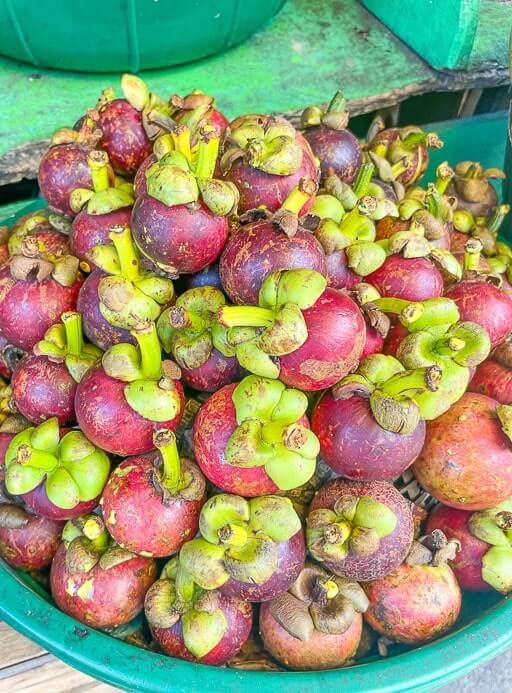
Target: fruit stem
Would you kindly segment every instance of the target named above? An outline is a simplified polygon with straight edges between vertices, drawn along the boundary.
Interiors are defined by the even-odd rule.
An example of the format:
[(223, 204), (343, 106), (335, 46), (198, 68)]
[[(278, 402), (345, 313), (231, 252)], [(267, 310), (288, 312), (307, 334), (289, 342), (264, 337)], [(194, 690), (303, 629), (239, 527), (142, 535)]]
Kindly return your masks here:
[(109, 183), (108, 166), (109, 160), (106, 152), (99, 150), (92, 150), (89, 154), (87, 158), (88, 165), (90, 169), (94, 192), (100, 192), (109, 188)]
[(16, 453), (16, 463), (47, 471), (54, 469), (57, 463), (55, 456), (47, 452), (33, 449), (27, 445), (20, 445)]
[(391, 378), (380, 386), (379, 389), (383, 394), (393, 397), (399, 396), (410, 390), (422, 390), (437, 391), (442, 374), (441, 368), (437, 366), (431, 366), (426, 368), (418, 368), (407, 372), (401, 372)]
[(169, 310), (168, 317), (170, 325), (175, 329), (180, 329), (189, 330), (195, 334), (201, 334), (208, 326), (208, 322), (198, 314), (188, 311), (181, 307), (177, 306), (172, 306)]
[(393, 178), (397, 178), (401, 174), (407, 170), (408, 166), (407, 162), (406, 157), (404, 157), (398, 161), (391, 166), (391, 171)]
[(358, 173), (355, 181), (352, 187), (354, 193), (358, 199), (366, 194), (368, 190), (369, 185), (372, 179), (375, 169), (374, 165), (369, 161), (361, 166)]
[(192, 160), (192, 157), (190, 139), (190, 129), (185, 125), (179, 125), (171, 134), (174, 144), (175, 149), (183, 155), (190, 164)]
[(139, 347), (141, 358), (141, 369), (144, 377), (150, 380), (156, 380), (160, 379), (162, 373), (161, 364), (161, 350), (156, 328), (155, 323), (148, 321), (135, 328), (131, 333), (137, 341)]
[(441, 196), (445, 193), (448, 186), (454, 175), (453, 169), (449, 166), (447, 162), (443, 162), (437, 167), (436, 172), (436, 178), (435, 187)]
[(73, 355), (79, 356), (82, 354), (83, 346), (82, 318), (80, 313), (70, 311), (62, 314), (61, 319), (64, 325), (66, 335), (67, 353)]
[(215, 128), (211, 127), (201, 129), (198, 147), (197, 160), (195, 168), (195, 174), (198, 179), (212, 179), (214, 174), (219, 148), (219, 137)]
[(241, 547), (245, 545), (248, 539), (248, 532), (243, 526), (232, 523), (228, 523), (220, 528), (217, 533), (220, 542), (225, 545), (236, 547)]
[(298, 215), (300, 212), (303, 206), (310, 198), (312, 194), (311, 187), (312, 181), (308, 179), (302, 179), (292, 190), (281, 206), (280, 210), (286, 210)]
[(135, 282), (141, 279), (139, 262), (136, 256), (130, 228), (126, 225), (116, 225), (111, 228), (109, 235), (116, 249), (118, 256), (121, 269), (121, 273), (124, 278), (130, 281)]
[(471, 238), (465, 243), (464, 262), (464, 270), (469, 271), (478, 272), (481, 252), (483, 246), (480, 240), (476, 238)]
[(373, 302), (380, 310), (387, 313), (400, 314), (403, 310), (409, 306), (418, 306), (417, 313), (423, 314), (422, 305), (404, 299), (389, 297), (375, 299)]
[(342, 91), (337, 91), (331, 100), (328, 106), (327, 111), (329, 113), (340, 113), (346, 111), (346, 100), (344, 95)]
[(505, 217), (510, 211), (510, 205), (503, 204), (498, 206), (494, 209), (487, 225), (488, 230), (492, 233), (497, 233), (501, 226)]
[(108, 534), (103, 523), (103, 522), (99, 516), (90, 516), (83, 525), (82, 531), (83, 535), (90, 541), (92, 548), (101, 553), (105, 551), (108, 545)]
[(274, 310), (256, 306), (223, 306), (219, 308), (218, 317), (220, 324), (226, 327), (266, 327), (271, 326), (274, 322)]
[(182, 479), (180, 458), (177, 446), (176, 435), (171, 431), (167, 429), (163, 429), (155, 432), (153, 439), (154, 444), (161, 456), (163, 464), (161, 478), (161, 482), (171, 495), (176, 495), (180, 489)]

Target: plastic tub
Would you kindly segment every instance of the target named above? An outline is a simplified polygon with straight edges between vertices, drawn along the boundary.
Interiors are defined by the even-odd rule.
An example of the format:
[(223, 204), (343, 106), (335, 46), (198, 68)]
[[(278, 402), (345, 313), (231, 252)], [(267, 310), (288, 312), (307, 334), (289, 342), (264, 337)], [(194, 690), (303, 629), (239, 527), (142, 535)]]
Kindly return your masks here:
[(43, 67), (96, 72), (119, 71), (136, 71), (175, 65), (194, 60), (223, 51), (246, 39), (278, 12), (286, 0), (262, 0), (241, 2), (237, 0), (196, 0), (180, 3), (164, 0), (92, 0), (85, 2), (55, 0), (0, 0), (0, 52), (5, 56)]

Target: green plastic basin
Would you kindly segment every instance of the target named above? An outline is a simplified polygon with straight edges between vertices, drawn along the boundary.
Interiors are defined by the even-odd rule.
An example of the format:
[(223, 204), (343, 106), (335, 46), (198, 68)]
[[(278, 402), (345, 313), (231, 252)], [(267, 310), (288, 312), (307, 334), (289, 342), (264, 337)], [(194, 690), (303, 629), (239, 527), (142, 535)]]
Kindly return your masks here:
[(95, 72), (118, 71), (136, 71), (174, 65), (194, 60), (223, 51), (247, 38), (278, 12), (286, 0), (191, 0), (179, 3), (168, 0), (91, 0), (84, 2), (56, 0), (0, 0), (0, 52), (5, 56), (43, 67)]
[[(309, 673), (245, 671), (196, 665), (140, 649), (95, 630), (83, 626), (54, 607), (46, 594), (39, 589), (22, 573), (15, 571), (0, 560), (0, 618), (72, 666), (101, 680), (126, 690), (141, 693), (201, 693), (206, 690), (221, 690), (225, 693), (263, 690), (267, 693), (321, 693), (338, 690), (348, 693), (393, 693), (431, 691), (490, 659), (512, 644), (512, 597), (503, 598), (494, 593), (464, 595), (462, 612), (455, 631), (435, 642), (416, 649), (397, 646), (390, 648), (391, 656), (385, 659), (370, 657), (351, 668)], [(507, 131), (507, 114), (503, 112), (470, 119), (432, 125), (445, 142), (445, 148), (434, 154), (427, 178), (432, 179), (434, 167), (445, 158), (454, 163), (462, 159), (480, 160), (484, 166), (502, 165)], [(42, 200), (36, 200), (12, 214), (0, 211), (0, 216), (8, 216), (4, 223), (12, 224), (18, 216), (42, 207)]]

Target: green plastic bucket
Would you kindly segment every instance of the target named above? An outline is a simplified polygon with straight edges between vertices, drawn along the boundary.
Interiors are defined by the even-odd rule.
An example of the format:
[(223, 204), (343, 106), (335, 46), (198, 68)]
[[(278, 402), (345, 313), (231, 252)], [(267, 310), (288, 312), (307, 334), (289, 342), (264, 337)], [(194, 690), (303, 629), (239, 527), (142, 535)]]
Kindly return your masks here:
[(43, 67), (95, 72), (118, 71), (136, 71), (174, 65), (194, 60), (223, 51), (246, 39), (279, 11), (286, 0), (192, 0), (180, 3), (169, 0), (90, 0), (83, 2), (56, 0), (0, 0), (0, 52), (5, 56)]
[[(16, 571), (0, 561), (0, 618), (72, 666), (105, 682), (136, 693), (199, 693), (206, 690), (221, 690), (225, 693), (263, 690), (267, 693), (322, 693), (341, 689), (345, 693), (393, 693), (431, 691), (490, 659), (512, 644), (512, 597), (503, 598), (496, 593), (465, 594), (461, 616), (454, 631), (433, 643), (414, 649), (398, 646), (390, 647), (391, 656), (385, 659), (370, 657), (349, 668), (320, 672), (261, 672), (209, 667), (185, 662), (141, 649), (82, 625), (53, 606), (47, 595), (24, 574)], [(444, 149), (434, 153), (429, 171), (431, 180), (436, 165), (446, 159), (452, 162), (468, 158), (481, 161), (484, 167), (503, 164), (507, 129), (507, 114), (503, 112), (470, 119), (432, 125), (446, 143)], [(42, 200), (35, 200), (6, 219), (4, 223), (12, 224), (19, 216), (42, 207)]]

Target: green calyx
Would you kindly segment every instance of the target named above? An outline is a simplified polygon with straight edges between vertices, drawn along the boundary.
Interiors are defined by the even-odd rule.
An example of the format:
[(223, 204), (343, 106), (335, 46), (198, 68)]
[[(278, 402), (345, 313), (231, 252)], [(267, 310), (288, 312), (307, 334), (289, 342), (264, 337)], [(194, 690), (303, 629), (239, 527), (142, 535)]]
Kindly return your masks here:
[(512, 590), (512, 501), (508, 499), (495, 507), (487, 510), (472, 513), (468, 522), (469, 529), (473, 535), (491, 546), (482, 559), (482, 579), (499, 592), (506, 594)]
[(422, 406), (419, 403), (419, 396), (432, 394), (438, 391), (443, 375), (440, 367), (436, 365), (406, 370), (397, 358), (381, 354), (372, 354), (361, 362), (357, 371), (341, 380), (332, 390), (334, 399), (341, 400), (356, 396), (368, 398), (372, 414), (379, 425), (386, 430), (405, 435), (412, 433), (416, 428), (421, 418), (425, 418)]
[(349, 115), (346, 109), (346, 100), (342, 91), (337, 91), (325, 111), (317, 106), (311, 106), (305, 109), (301, 116), (301, 127), (305, 128), (323, 125), (335, 130), (341, 130), (346, 129), (349, 119)]
[(181, 376), (180, 368), (171, 361), (162, 361), (160, 344), (154, 322), (148, 322), (137, 325), (131, 333), (137, 341), (138, 347), (128, 343), (116, 344), (103, 355), (102, 362), (103, 367), (108, 376), (127, 383), (124, 389), (124, 396), (130, 407), (144, 418), (155, 422), (166, 422), (174, 419), (179, 414), (181, 407), (181, 399), (175, 383)]
[(95, 246), (91, 252), (91, 260), (110, 276), (101, 277), (98, 287), (99, 305), (101, 314), (111, 325), (126, 329), (133, 329), (139, 322), (158, 319), (164, 305), (168, 304), (174, 295), (174, 288), (171, 280), (144, 269), (140, 262), (138, 253), (133, 242), (131, 231), (128, 226), (119, 225), (112, 227), (109, 234), (113, 244)]
[(351, 625), (357, 613), (364, 613), (370, 604), (363, 589), (357, 582), (335, 576), (325, 571), (322, 567), (312, 563), (307, 563), (288, 591), (273, 599), (269, 605), (271, 615), (291, 636), (303, 641), (308, 641), (316, 631), (332, 635), (338, 635), (345, 632)]
[(153, 439), (154, 445), (160, 454), (160, 463), (153, 479), (156, 487), (162, 494), (164, 504), (177, 497), (187, 500), (197, 500), (203, 497), (205, 492), (205, 480), (198, 467), (187, 458), (180, 458), (177, 446), (176, 435), (167, 428), (154, 432)]
[(290, 175), (298, 171), (302, 163), (303, 151), (296, 138), (296, 130), (288, 121), (281, 117), (269, 117), (265, 119), (259, 116), (243, 118), (236, 126), (229, 129), (226, 138), (226, 147), (221, 160), (221, 169), (224, 174), (228, 172), (235, 161), (242, 158), (251, 166), (269, 174), (283, 176)]
[(10, 442), (5, 457), (6, 474), (5, 481), (8, 492), (13, 495), (21, 495), (31, 491), (44, 481), (48, 498), (54, 505), (62, 509), (71, 509), (80, 503), (92, 500), (100, 494), (107, 480), (110, 469), (109, 459), (105, 452), (96, 447), (79, 431), (70, 431), (61, 438), (57, 418), (53, 417), (37, 427), (30, 427), (17, 434)]
[[(50, 224), (48, 210), (39, 210), (33, 214), (19, 226), (11, 230), (7, 227), (3, 227), (7, 232), (5, 236), (1, 238), (2, 244), (7, 242), (10, 255), (20, 254), (21, 250), (20, 248), (24, 239), (40, 228), (47, 228)], [(46, 249), (40, 241), (39, 248), (41, 253), (44, 254)]]
[(309, 551), (313, 557), (321, 563), (325, 561), (343, 561), (349, 553), (356, 555), (372, 555), (378, 550), (381, 539), (389, 535), (394, 531), (397, 524), (397, 518), (394, 512), (386, 505), (377, 501), (371, 496), (360, 496), (341, 496), (336, 502), (332, 511), (324, 508), (310, 512), (307, 518), (306, 529), (306, 540)]
[[(64, 526), (62, 537), (66, 550), (65, 560), (68, 572), (72, 575), (78, 573), (87, 573), (97, 565), (103, 570), (108, 570), (135, 557), (134, 554), (119, 546), (111, 539), (100, 516), (95, 514), (88, 514), (69, 520)], [(73, 589), (72, 582), (69, 589)]]
[(209, 590), (219, 588), (231, 578), (244, 583), (263, 584), (273, 576), (278, 564), (278, 544), (288, 540), (301, 529), (301, 523), (289, 499), (276, 496), (265, 496), (247, 500), (239, 496), (227, 494), (220, 494), (209, 499), (201, 511), (199, 526), (201, 536), (184, 544), (180, 552), (180, 562), (200, 587)]
[(307, 327), (302, 311), (314, 305), (325, 289), (327, 280), (318, 272), (311, 270), (289, 270), (271, 273), (261, 285), (259, 296), (259, 306), (221, 306), (218, 311), (218, 323), (228, 329), (226, 342), (234, 348), (237, 359), (242, 366), (251, 372), (266, 378), (277, 378), (279, 374), (279, 366), (276, 357), (291, 353), (301, 347), (308, 338)]
[(82, 324), (82, 318), (80, 314), (75, 312), (66, 312), (61, 315), (61, 323), (55, 324), (46, 331), (44, 338), (34, 346), (34, 354), (46, 356), (49, 360), (59, 363), (63, 362), (74, 380), (79, 382), (87, 370), (101, 358), (102, 352), (99, 348), (83, 341)]
[(15, 250), (15, 254), (11, 256), (9, 267), (11, 275), (14, 279), (24, 281), (31, 280), (40, 283), (48, 279), (52, 279), (63, 286), (70, 287), (76, 282), (79, 272), (79, 259), (71, 255), (49, 256), (34, 237), (26, 236)]
[(234, 390), (232, 398), (236, 413), (237, 427), (230, 436), (225, 451), (226, 461), (233, 466), (245, 468), (263, 466), (267, 474), (277, 487), (282, 490), (288, 490), (296, 488), (307, 482), (314, 475), (320, 443), (314, 433), (300, 421), (305, 414), (309, 402), (302, 392), (289, 388), (279, 381), (252, 375), (243, 379)]
[(91, 175), (93, 186), (93, 190), (85, 188), (77, 188), (71, 192), (69, 201), (71, 208), (76, 214), (85, 208), (88, 214), (95, 215), (106, 214), (121, 208), (133, 205), (134, 200), (133, 191), (133, 185), (124, 181), (111, 188), (109, 178), (109, 159), (106, 152), (99, 150), (92, 150), (88, 155), (87, 160)]
[[(172, 117), (174, 113), (174, 108), (155, 93), (150, 92), (144, 81), (137, 76), (132, 74), (123, 74), (121, 81), (121, 88), (125, 99), (133, 107), (141, 113), (143, 126), (149, 138), (153, 140), (159, 136), (174, 129), (176, 124)], [(99, 104), (100, 111), (103, 104), (104, 97), (103, 94)], [(110, 95), (107, 94), (107, 101)]]
[(145, 602), (146, 617), (153, 628), (170, 628), (180, 621), (185, 646), (190, 653), (199, 659), (211, 652), (219, 643), (227, 631), (228, 625), (227, 620), (220, 606), (218, 593), (214, 591), (206, 591), (197, 585), (190, 574), (176, 556), (168, 562), (163, 569), (161, 578), (152, 585), (146, 595)]
[(227, 328), (221, 325), (217, 318), (218, 311), (227, 302), (221, 291), (213, 287), (205, 286), (192, 288), (179, 296), (174, 305), (163, 312), (158, 320), (157, 325), (158, 334), (164, 348), (168, 353), (172, 353), (173, 357), (182, 368), (189, 369), (199, 368), (207, 362), (214, 348), (227, 357), (235, 355), (235, 348), (229, 344), (227, 337)]

